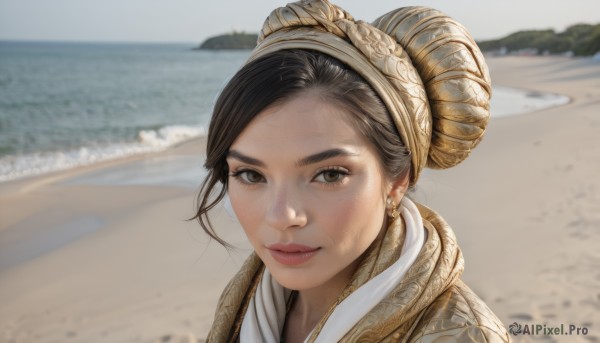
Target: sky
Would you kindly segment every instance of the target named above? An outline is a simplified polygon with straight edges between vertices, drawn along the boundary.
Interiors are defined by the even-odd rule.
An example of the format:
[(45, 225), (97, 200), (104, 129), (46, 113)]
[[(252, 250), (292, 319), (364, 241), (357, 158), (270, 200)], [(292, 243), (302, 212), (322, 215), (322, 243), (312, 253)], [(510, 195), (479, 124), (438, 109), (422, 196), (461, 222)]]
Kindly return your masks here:
[[(35, 40), (97, 42), (147, 42), (200, 43), (208, 37), (235, 31), (258, 32), (264, 20), (273, 9), (291, 1), (259, 0), (45, 0), (0, 0), (0, 40)], [(331, 0), (356, 17), (369, 22), (389, 11), (400, 7), (418, 5), (433, 7), (444, 12), (465, 26), (476, 40), (500, 38), (515, 31), (527, 29), (553, 29), (560, 32), (570, 25), (583, 22), (593, 24), (600, 23), (600, 2), (596, 0), (575, 0), (555, 2), (536, 0), (505, 0), (501, 1), (481, 0), (427, 0), (421, 1), (391, 0)]]

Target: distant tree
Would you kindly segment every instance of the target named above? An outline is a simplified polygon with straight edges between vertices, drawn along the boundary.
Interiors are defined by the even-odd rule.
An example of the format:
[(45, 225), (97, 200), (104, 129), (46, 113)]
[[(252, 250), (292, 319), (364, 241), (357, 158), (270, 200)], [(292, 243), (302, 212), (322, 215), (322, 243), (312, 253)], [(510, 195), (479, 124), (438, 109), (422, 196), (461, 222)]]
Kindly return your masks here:
[(559, 35), (563, 35), (571, 37), (576, 41), (581, 39), (585, 39), (586, 37), (590, 37), (593, 32), (595, 27), (599, 25), (581, 24), (576, 24), (571, 26), (570, 26), (562, 33)]
[(576, 55), (580, 55), (584, 56), (588, 55), (592, 55), (600, 51), (600, 24), (599, 24), (592, 27), (588, 35), (582, 37), (574, 44), (574, 48), (573, 50)]
[(600, 50), (600, 24), (593, 25), (587, 24), (576, 24), (567, 28), (564, 32), (556, 33), (552, 30), (529, 30), (516, 32), (500, 39), (477, 42), (482, 51), (491, 51), (505, 49), (509, 52), (519, 51), (525, 49), (537, 49), (538, 53), (548, 52), (554, 54), (572, 51), (576, 55), (584, 56), (594, 54)]
[(573, 44), (573, 40), (569, 37), (563, 37), (556, 35), (543, 35), (534, 39), (531, 44), (535, 47), (541, 52), (548, 52), (554, 54), (560, 53), (572, 50)]

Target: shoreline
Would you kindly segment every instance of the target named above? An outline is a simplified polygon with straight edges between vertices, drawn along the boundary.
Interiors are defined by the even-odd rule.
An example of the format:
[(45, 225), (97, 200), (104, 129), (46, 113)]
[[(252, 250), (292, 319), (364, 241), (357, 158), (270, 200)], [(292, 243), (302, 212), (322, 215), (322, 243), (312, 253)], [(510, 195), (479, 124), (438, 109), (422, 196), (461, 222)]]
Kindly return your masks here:
[(174, 156), (189, 156), (193, 158), (200, 158), (205, 155), (205, 150), (206, 136), (200, 136), (180, 142), (164, 150), (148, 152), (120, 157), (77, 166), (65, 169), (51, 171), (46, 173), (29, 175), (20, 178), (0, 181), (0, 195), (17, 192), (28, 191), (47, 184), (56, 183), (66, 179), (79, 177), (86, 174), (90, 174), (116, 168), (122, 167), (143, 161), (165, 157)]
[[(134, 160), (149, 158), (155, 156), (160, 156), (164, 154), (168, 154), (172, 151), (177, 151), (182, 149), (181, 147), (191, 144), (202, 145), (206, 138), (204, 133), (197, 136), (179, 141), (169, 146), (152, 149), (150, 145), (146, 146), (147, 151), (129, 153), (122, 155), (116, 155), (107, 157), (91, 162), (84, 161), (79, 164), (63, 167), (65, 166), (56, 167), (56, 169), (40, 172), (21, 171), (22, 175), (14, 177), (4, 175), (0, 175), (0, 188), (4, 184), (13, 182), (24, 181), (40, 177), (56, 175), (62, 172), (67, 173), (74, 171), (86, 169), (101, 168), (112, 163), (127, 163)], [(6, 156), (2, 158), (13, 158), (17, 159), (28, 158), (40, 154), (40, 156), (53, 154), (56, 155), (67, 153), (70, 151), (53, 151), (53, 152), (30, 154), (22, 156)], [(117, 144), (124, 146), (134, 144), (131, 142), (122, 142)], [(85, 147), (79, 147), (77, 151), (89, 149)]]
[[(0, 266), (0, 338), (17, 342), (42, 341), (104, 342), (108, 341), (159, 342), (162, 338), (205, 337), (212, 320), (219, 294), (251, 250), (239, 225), (219, 206), (213, 213), (213, 223), (224, 239), (241, 248), (229, 252), (208, 239), (196, 221), (185, 221), (193, 215), (195, 192), (183, 170), (203, 160), (205, 138), (197, 138), (163, 151), (29, 178), (0, 183), (0, 260), (5, 253), (27, 252), (9, 265)], [(573, 343), (600, 339), (598, 307), (600, 280), (596, 271), (600, 256), (595, 246), (600, 236), (600, 181), (596, 175), (600, 169), (600, 147), (595, 144), (600, 127), (600, 63), (573, 58), (553, 57), (488, 57), (493, 84), (567, 95), (570, 103), (524, 114), (491, 119), (484, 139), (464, 163), (445, 171), (425, 171), (413, 198), (441, 214), (454, 230), (465, 259), (465, 271), (461, 278), (477, 293), (508, 327), (511, 323), (586, 326), (590, 333), (587, 337), (570, 337)], [(186, 181), (161, 183), (160, 173)], [(155, 166), (174, 160), (174, 165), (155, 174)], [(517, 336), (514, 342), (531, 342), (533, 337)], [(34, 250), (52, 242), (52, 249)]]
[[(39, 172), (13, 169), (12, 173), (21, 174), (16, 176), (0, 175), (0, 192), (3, 184), (14, 182), (32, 180), (38, 177), (51, 176), (60, 177), (60, 172), (68, 173), (80, 170), (84, 173), (95, 168), (101, 169), (107, 165), (113, 163), (117, 164), (146, 159), (167, 154), (172, 150), (176, 150), (183, 144), (194, 144), (201, 145), (206, 139), (206, 133), (178, 142), (170, 146), (152, 149), (151, 145), (145, 146), (133, 142), (126, 142), (114, 143), (114, 148), (109, 148), (110, 146), (94, 148), (96, 154), (108, 154), (92, 162), (83, 160), (79, 162), (71, 156), (68, 163), (75, 164), (70, 166), (53, 166), (48, 170)], [(551, 107), (564, 105), (572, 100), (565, 98), (562, 94), (550, 92), (540, 92), (535, 90), (513, 87), (499, 86), (492, 95), (492, 105), (493, 115), (502, 118), (515, 115), (524, 115)], [(33, 153), (20, 156), (9, 155), (0, 158), (0, 163), (5, 159), (20, 161), (27, 159), (50, 159), (54, 154), (56, 160), (65, 154), (72, 155), (79, 151), (88, 151), (89, 147), (75, 149), (42, 153)], [(119, 156), (120, 153), (108, 152), (112, 149), (116, 149), (117, 146), (129, 147), (130, 153)], [(133, 148), (133, 144), (138, 144), (136, 148), (149, 151), (137, 152)], [(170, 128), (181, 127), (178, 125), (171, 125)]]
[[(514, 322), (525, 324), (536, 323), (585, 325), (595, 332), (590, 339), (599, 339), (600, 316), (597, 311), (600, 281), (594, 271), (600, 260), (600, 255), (592, 242), (600, 237), (600, 181), (596, 176), (600, 168), (600, 149), (593, 144), (600, 126), (600, 64), (591, 60), (556, 57), (502, 57), (488, 60), (493, 83), (564, 94), (573, 99), (568, 104), (501, 120), (491, 120), (482, 143), (463, 164), (445, 171), (431, 171), (421, 193), (427, 199), (426, 203), (441, 213), (454, 228), (465, 257), (465, 272), (462, 278), (494, 311), (506, 326)], [(531, 342), (527, 336), (512, 337), (517, 342)], [(585, 342), (584, 337), (571, 337), (570, 342)], [(461, 193), (460, 204), (456, 204), (456, 193)]]

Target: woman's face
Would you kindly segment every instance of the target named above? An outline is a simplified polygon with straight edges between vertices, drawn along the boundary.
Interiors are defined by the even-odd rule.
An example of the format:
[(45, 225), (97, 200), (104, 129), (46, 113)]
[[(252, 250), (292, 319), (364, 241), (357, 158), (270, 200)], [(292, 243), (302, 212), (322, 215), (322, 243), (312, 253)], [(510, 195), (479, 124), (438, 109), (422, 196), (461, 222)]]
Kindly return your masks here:
[(278, 282), (288, 289), (306, 290), (321, 286), (334, 287), (346, 284), (354, 272), (360, 256), (376, 238), (385, 224), (385, 196), (392, 186), (384, 177), (375, 150), (351, 124), (350, 114), (332, 103), (322, 100), (313, 92), (306, 92), (284, 102), (267, 108), (252, 120), (231, 146), (227, 159), (229, 167), (228, 193), (234, 210), (255, 251)]

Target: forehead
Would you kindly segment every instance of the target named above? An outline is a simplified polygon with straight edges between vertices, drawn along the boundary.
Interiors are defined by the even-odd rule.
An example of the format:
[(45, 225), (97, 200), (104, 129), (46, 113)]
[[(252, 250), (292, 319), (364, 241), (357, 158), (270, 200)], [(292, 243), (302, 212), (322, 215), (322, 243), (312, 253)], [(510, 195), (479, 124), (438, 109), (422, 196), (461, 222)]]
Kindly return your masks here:
[(353, 125), (351, 115), (348, 111), (333, 102), (321, 99), (317, 94), (307, 92), (266, 108), (253, 119), (232, 144), (231, 149), (257, 156), (261, 156), (282, 152), (288, 154), (306, 154), (333, 147), (350, 146), (357, 148), (366, 148), (365, 139)]

